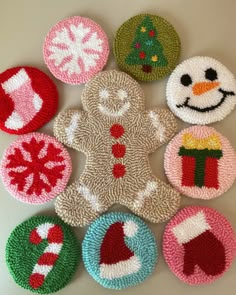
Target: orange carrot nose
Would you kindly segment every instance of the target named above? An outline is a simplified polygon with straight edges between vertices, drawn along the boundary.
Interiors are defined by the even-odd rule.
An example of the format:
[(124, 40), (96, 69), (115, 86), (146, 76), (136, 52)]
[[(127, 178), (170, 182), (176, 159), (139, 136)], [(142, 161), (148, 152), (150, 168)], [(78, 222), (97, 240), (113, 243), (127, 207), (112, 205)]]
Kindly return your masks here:
[(199, 95), (204, 94), (204, 93), (213, 89), (220, 85), (220, 83), (218, 82), (198, 82), (200, 83), (195, 83), (193, 87), (192, 86), (193, 94), (195, 95)]

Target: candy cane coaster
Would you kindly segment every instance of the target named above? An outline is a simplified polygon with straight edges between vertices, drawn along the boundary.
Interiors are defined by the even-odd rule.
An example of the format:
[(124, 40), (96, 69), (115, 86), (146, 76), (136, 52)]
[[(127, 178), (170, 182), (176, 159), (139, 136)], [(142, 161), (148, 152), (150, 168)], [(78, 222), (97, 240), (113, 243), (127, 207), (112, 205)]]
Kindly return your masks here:
[(232, 227), (229, 222), (225, 217), (215, 210), (210, 208), (198, 206), (189, 206), (180, 211), (170, 220), (165, 229), (163, 237), (163, 252), (166, 262), (173, 273), (181, 280), (191, 285), (206, 284), (214, 281), (219, 278), (230, 268), (236, 253), (236, 237)]
[(80, 259), (80, 247), (76, 238), (69, 226), (65, 224), (57, 217), (41, 216), (36, 216), (27, 220), (15, 228), (9, 237), (6, 248), (6, 262), (10, 272), (17, 284), (24, 288), (36, 293), (46, 294), (58, 291), (66, 285), (70, 281), (76, 270)]
[(0, 173), (3, 182), (7, 190), (17, 199), (23, 202), (31, 204), (40, 204), (45, 203), (51, 200), (64, 190), (70, 177), (72, 170), (72, 165), (70, 157), (66, 149), (54, 138), (45, 134), (37, 133), (31, 133), (29, 134), (20, 136), (8, 147), (4, 153), (0, 166)]
[(37, 68), (22, 66), (9, 69), (0, 74), (0, 129), (11, 134), (23, 134), (37, 130), (50, 120), (56, 112), (58, 104), (58, 94), (56, 86), (48, 76)]

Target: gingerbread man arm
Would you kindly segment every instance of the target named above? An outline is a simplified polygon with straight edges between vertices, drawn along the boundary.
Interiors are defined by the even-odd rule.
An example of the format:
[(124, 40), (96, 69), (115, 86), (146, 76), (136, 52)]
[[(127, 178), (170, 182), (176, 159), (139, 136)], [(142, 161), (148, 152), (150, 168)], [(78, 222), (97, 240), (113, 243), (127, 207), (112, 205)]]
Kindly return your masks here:
[(144, 138), (144, 144), (149, 153), (155, 151), (158, 147), (167, 142), (173, 137), (176, 132), (177, 127), (177, 123), (175, 118), (171, 111), (167, 109), (153, 109), (155, 110), (150, 110), (145, 112), (144, 117), (144, 122), (145, 128), (143, 128), (145, 134), (142, 134)]
[(90, 136), (88, 125), (89, 125), (87, 113), (83, 111), (73, 110), (67, 110), (62, 112), (56, 117), (53, 129), (55, 137), (61, 142), (67, 146), (78, 150), (83, 151), (87, 149), (88, 136)]

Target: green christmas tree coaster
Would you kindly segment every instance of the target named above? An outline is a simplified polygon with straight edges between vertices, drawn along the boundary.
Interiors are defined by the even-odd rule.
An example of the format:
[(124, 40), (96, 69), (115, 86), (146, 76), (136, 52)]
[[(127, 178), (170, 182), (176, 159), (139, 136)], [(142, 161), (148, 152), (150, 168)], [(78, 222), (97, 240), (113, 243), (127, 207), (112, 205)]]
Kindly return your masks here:
[(151, 81), (161, 79), (163, 78), (172, 72), (176, 66), (180, 55), (180, 40), (178, 35), (172, 25), (164, 19), (155, 15), (141, 14), (131, 18), (122, 25), (117, 31), (114, 42), (114, 55), (119, 66), (122, 70), (128, 73), (138, 80), (147, 81)]
[(81, 254), (80, 246), (71, 228), (57, 217), (41, 216), (36, 216), (27, 220), (16, 227), (11, 234), (6, 245), (6, 262), (10, 272), (16, 283), (22, 287), (36, 293), (47, 294), (58, 291), (65, 286), (69, 282), (76, 271), (80, 260)]

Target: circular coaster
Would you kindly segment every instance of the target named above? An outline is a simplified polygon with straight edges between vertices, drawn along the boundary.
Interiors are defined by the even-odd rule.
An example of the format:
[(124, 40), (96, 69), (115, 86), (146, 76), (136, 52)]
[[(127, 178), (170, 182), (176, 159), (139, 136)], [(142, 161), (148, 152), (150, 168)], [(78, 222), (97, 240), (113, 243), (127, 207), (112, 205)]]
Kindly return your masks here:
[(135, 79), (145, 81), (151, 81), (160, 79), (168, 75), (176, 67), (180, 53), (180, 42), (179, 37), (172, 25), (164, 19), (156, 15), (144, 14), (140, 14), (131, 18), (122, 25), (117, 31), (114, 42), (114, 55), (120, 68), (134, 77)]
[(56, 86), (50, 78), (44, 73), (36, 68), (23, 66), (25, 67), (17, 67), (9, 69), (0, 74), (0, 102), (1, 106), (0, 111), (0, 129), (11, 134), (22, 134), (34, 131), (38, 129), (49, 121), (54, 115), (58, 106), (58, 94)]
[(107, 37), (105, 33), (99, 25), (93, 21), (87, 18), (76, 16), (74, 16), (61, 21), (54, 26), (49, 32), (45, 39), (43, 50), (44, 60), (52, 74), (57, 78), (62, 81), (69, 84), (80, 84), (89, 81), (95, 74), (103, 69), (107, 61), (109, 53), (109, 45)]
[(157, 261), (157, 247), (155, 239), (152, 233), (142, 220), (134, 215), (126, 213), (115, 212), (101, 216), (90, 225), (82, 244), (82, 252), (84, 264), (89, 274), (100, 284), (106, 288), (115, 289), (122, 289), (140, 283), (148, 277), (153, 271)]
[(81, 256), (80, 246), (71, 228), (56, 217), (42, 216), (36, 216), (27, 220), (16, 227), (11, 234), (7, 242), (6, 249), (6, 262), (9, 270), (15, 282), (24, 288), (36, 293), (44, 294), (48, 294), (59, 290), (68, 284), (77, 269)]
[(223, 65), (215, 59), (208, 57), (197, 56), (184, 61), (178, 65), (169, 78), (167, 85), (166, 95), (168, 104), (173, 113), (184, 121), (193, 124), (207, 124), (224, 119), (233, 109), (236, 103), (236, 81), (232, 73)]
[(167, 146), (164, 158), (164, 168), (167, 176), (171, 184), (180, 192), (185, 195), (193, 198), (206, 199), (211, 199), (219, 196), (228, 190), (235, 181), (236, 173), (236, 157), (235, 152), (228, 140), (213, 128), (205, 126), (194, 126), (183, 130), (172, 139)]
[(212, 282), (222, 276), (229, 268), (235, 256), (236, 244), (236, 238), (232, 227), (226, 218), (218, 212), (210, 208), (197, 206), (191, 206), (183, 209), (175, 215), (167, 225), (164, 232), (163, 239), (163, 252), (166, 262), (173, 273), (181, 280), (191, 285), (204, 284)]
[(9, 192), (17, 199), (25, 203), (38, 204), (46, 203), (55, 197), (64, 190), (70, 177), (72, 170), (72, 165), (70, 157), (66, 149), (53, 137), (39, 133), (31, 133), (26, 135), (22, 135), (9, 146), (6, 150), (1, 161), (0, 172), (3, 182)]

